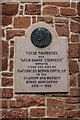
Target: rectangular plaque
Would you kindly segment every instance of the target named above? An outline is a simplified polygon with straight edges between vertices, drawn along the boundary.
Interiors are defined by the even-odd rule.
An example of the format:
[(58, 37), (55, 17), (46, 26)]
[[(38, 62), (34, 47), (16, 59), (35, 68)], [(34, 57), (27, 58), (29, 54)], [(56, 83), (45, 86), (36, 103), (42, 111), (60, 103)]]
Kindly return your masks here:
[[(18, 93), (37, 93), (42, 92), (40, 93), (47, 92), (68, 92), (68, 68), (67, 51), (67, 38), (65, 37), (57, 37), (55, 30), (49, 25), (43, 22), (38, 22), (40, 23), (33, 24), (27, 31), (27, 33), (26, 38), (16, 38), (15, 45), (15, 92)], [(38, 28), (44, 28), (48, 30), (51, 34), (52, 35), (52, 39), (50, 44), (42, 48), (36, 46), (32, 43), (31, 39), (31, 35), (33, 31), (37, 29)], [(36, 37), (35, 38), (36, 40)]]

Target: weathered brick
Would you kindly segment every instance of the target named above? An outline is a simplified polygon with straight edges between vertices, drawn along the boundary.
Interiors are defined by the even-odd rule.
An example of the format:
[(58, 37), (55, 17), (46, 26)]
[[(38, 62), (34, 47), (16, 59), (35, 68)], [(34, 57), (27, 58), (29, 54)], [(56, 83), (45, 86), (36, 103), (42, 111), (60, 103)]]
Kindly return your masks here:
[(0, 100), (0, 108), (7, 108), (8, 107), (8, 103), (7, 100)]
[(63, 7), (69, 7), (70, 5), (70, 3), (68, 2), (45, 2), (45, 0), (43, 0), (43, 5), (53, 5)]
[(38, 22), (43, 21), (49, 24), (49, 23), (52, 24), (53, 24), (53, 18), (51, 17), (43, 17), (45, 16), (41, 17), (39, 16), (37, 19)]
[(70, 29), (71, 27), (71, 32), (78, 33), (80, 32), (80, 24), (76, 22), (72, 22), (71, 20)]
[(12, 23), (12, 17), (10, 16), (3, 15), (2, 18), (2, 26), (7, 26)]
[(8, 59), (6, 58), (2, 58), (2, 71), (3, 71), (7, 70), (8, 66)]
[(22, 107), (35, 106), (44, 106), (45, 104), (45, 102), (44, 97), (38, 96), (17, 96), (16, 99), (17, 100), (16, 103), (16, 107)]
[(68, 110), (78, 110), (79, 109), (78, 105), (70, 104), (66, 104), (65, 109)]
[(76, 97), (80, 97), (80, 88), (71, 88), (70, 91), (70, 96)]
[(12, 77), (13, 75), (13, 73), (5, 72), (1, 74), (3, 75), (2, 76), (8, 77)]
[(71, 19), (76, 21), (80, 23), (80, 16), (74, 16), (76, 17), (71, 17)]
[(78, 85), (80, 88), (80, 72), (78, 75)]
[(23, 15), (23, 10), (20, 10), (19, 15)]
[(61, 116), (59, 117), (64, 116), (64, 101), (63, 100), (55, 99), (48, 99), (47, 102), (47, 115), (50, 117), (58, 117)]
[(36, 16), (33, 16), (32, 19), (32, 24), (36, 23)]
[(9, 88), (3, 88), (2, 91), (2, 98), (12, 98), (13, 96), (13, 89)]
[(44, 7), (43, 8), (43, 15), (46, 15), (57, 16), (59, 15), (59, 9), (57, 7), (51, 6), (46, 6)]
[(68, 24), (56, 24), (55, 27), (57, 32), (59, 36), (67, 36), (68, 38), (69, 34), (69, 28)]
[(7, 30), (6, 35), (7, 40), (14, 38), (16, 36), (17, 36), (21, 37), (25, 35), (25, 31), (23, 30)]
[(16, 15), (18, 12), (18, 4), (9, 4), (3, 3), (2, 6), (2, 14), (5, 15)]
[(80, 117), (80, 111), (78, 110), (74, 110), (70, 111), (66, 111), (66, 114), (67, 118), (72, 118), (73, 119), (75, 117)]
[(13, 84), (13, 79), (11, 78), (2, 78), (1, 83), (2, 86), (12, 86)]
[(5, 37), (4, 29), (2, 29), (2, 35), (0, 36)]
[(13, 71), (13, 60), (10, 60), (9, 67), (9, 71)]
[(32, 108), (30, 111), (30, 117), (44, 117), (45, 115), (45, 109), (43, 108)]
[(23, 118), (21, 119), (27, 119), (28, 115), (28, 110), (26, 108), (25, 110), (23, 109), (19, 110), (21, 109), (15, 109), (17, 110), (4, 111), (3, 110), (2, 117), (2, 118), (9, 119), (17, 119), (15, 120), (19, 119)]
[(70, 44), (68, 45), (68, 49), (69, 57), (72, 58), (76, 58), (80, 57), (80, 51), (79, 50), (80, 44)]
[(10, 41), (10, 46), (14, 46), (14, 41)]
[(78, 2), (77, 5), (77, 14), (80, 15), (80, 2)]
[(14, 47), (11, 47), (10, 50), (10, 58), (13, 58), (14, 56)]
[(76, 73), (80, 70), (79, 69), (77, 61), (70, 60), (69, 65), (69, 73), (71, 74)]
[(41, 4), (37, 3), (29, 3), (25, 5), (25, 14), (30, 15), (40, 15), (41, 13)]
[(9, 46), (7, 41), (2, 41), (2, 57), (4, 58), (8, 58), (8, 48)]
[(72, 8), (76, 8), (76, 2), (71, 2), (71, 6)]
[(20, 9), (23, 9), (23, 5), (20, 5)]
[(10, 108), (15, 108), (15, 101), (14, 100), (10, 100), (9, 103)]
[(71, 42), (79, 42), (79, 35), (77, 35), (71, 34)]
[(69, 104), (75, 104), (80, 103), (80, 97), (69, 97), (65, 99), (65, 102)]
[(73, 8), (61, 8), (60, 11), (61, 15), (68, 16), (75, 16), (76, 14), (76, 10)]
[(70, 86), (76, 86), (77, 78), (76, 79), (76, 74), (72, 74), (70, 77)]
[(60, 17), (55, 17), (55, 23), (63, 23), (68, 24), (69, 22), (70, 21), (66, 18)]
[(23, 17), (15, 17), (14, 20), (14, 28), (28, 28), (29, 27), (31, 22), (31, 18), (29, 17), (25, 17), (21, 16)]

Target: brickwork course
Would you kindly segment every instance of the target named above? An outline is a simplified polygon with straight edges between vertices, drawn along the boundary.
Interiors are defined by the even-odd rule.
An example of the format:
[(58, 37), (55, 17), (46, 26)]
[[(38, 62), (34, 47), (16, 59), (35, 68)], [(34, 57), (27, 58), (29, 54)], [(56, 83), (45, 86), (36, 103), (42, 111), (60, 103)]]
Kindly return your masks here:
[[(1, 81), (0, 92), (0, 118), (3, 120), (26, 120), (30, 118), (31, 120), (31, 118), (35, 120), (65, 120), (80, 120), (80, 3), (79, 1), (67, 2), (46, 2), (46, 0), (39, 0), (32, 2), (30, 1), (32, 0), (18, 1), (13, 0), (16, 2), (3, 2), (2, 5), (2, 57), (0, 57), (2, 61)], [(21, 38), (26, 36), (26, 32), (28, 27), (35, 23), (39, 22), (42, 21), (53, 26), (56, 31), (58, 37), (65, 36), (68, 38), (68, 43), (67, 41), (68, 47), (68, 64), (69, 72), (68, 76), (69, 92), (67, 93), (53, 93), (45, 94), (41, 93), (37, 94), (15, 94), (14, 89), (14, 84), (15, 86), (14, 79), (14, 73), (15, 45), (15, 39), (17, 36)], [(2, 102), (2, 107), (1, 105)]]

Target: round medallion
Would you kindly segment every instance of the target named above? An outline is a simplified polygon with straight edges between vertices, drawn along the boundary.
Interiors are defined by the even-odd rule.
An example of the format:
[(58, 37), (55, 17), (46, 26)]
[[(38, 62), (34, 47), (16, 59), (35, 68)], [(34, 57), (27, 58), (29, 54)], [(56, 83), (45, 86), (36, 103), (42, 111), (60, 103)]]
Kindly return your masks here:
[(52, 36), (49, 30), (48, 30), (45, 28), (41, 27), (36, 29), (32, 32), (31, 36), (31, 40), (34, 45), (40, 48), (43, 48), (47, 46), (51, 43), (52, 37)]

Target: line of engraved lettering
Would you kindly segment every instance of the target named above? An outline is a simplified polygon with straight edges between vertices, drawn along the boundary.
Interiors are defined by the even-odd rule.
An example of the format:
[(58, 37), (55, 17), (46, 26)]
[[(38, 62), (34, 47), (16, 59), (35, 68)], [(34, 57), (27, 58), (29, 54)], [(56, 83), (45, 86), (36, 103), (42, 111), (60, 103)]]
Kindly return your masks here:
[(58, 55), (58, 52), (56, 51), (43, 51), (45, 52), (38, 51), (40, 52), (32, 51), (26, 51), (26, 55)]
[(36, 72), (41, 73), (43, 72), (46, 73), (44, 72), (49, 73), (65, 73), (66, 71), (66, 69), (49, 69), (51, 70), (47, 69), (37, 69), (39, 70), (35, 69), (18, 69), (17, 72), (20, 73), (28, 73), (33, 72), (34, 73)]
[(32, 59), (20, 58), (20, 61), (23, 62), (62, 62), (63, 60), (63, 58), (59, 58), (53, 59), (55, 58), (49, 59), (51, 58), (47, 59), (49, 58), (39, 59), (33, 59), (35, 58)]

